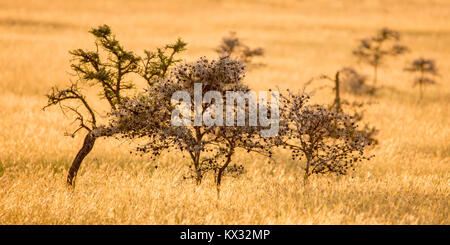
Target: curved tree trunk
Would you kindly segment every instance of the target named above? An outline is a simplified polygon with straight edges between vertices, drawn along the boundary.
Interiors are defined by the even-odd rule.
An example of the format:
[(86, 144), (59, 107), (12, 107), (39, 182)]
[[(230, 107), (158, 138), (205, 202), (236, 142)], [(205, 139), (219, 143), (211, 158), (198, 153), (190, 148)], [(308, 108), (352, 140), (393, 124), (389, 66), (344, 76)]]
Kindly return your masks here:
[(220, 167), (218, 172), (216, 182), (216, 186), (217, 190), (218, 198), (220, 198), (220, 190), (221, 182), (223, 175), (223, 174), (225, 170), (228, 166), (231, 161), (231, 157), (234, 151), (235, 150), (231, 150), (227, 155), (227, 159), (224, 165)]
[(222, 177), (225, 170), (228, 165), (228, 164), (223, 165), (225, 166), (220, 167), (218, 173), (216, 182), (217, 192), (220, 193), (220, 189)]
[(95, 132), (91, 131), (85, 136), (84, 142), (82, 147), (77, 154), (73, 161), (68, 173), (67, 180), (67, 184), (70, 186), (74, 187), (75, 185), (75, 180), (79, 169), (81, 164), (84, 159), (91, 151), (97, 138), (94, 134), (94, 133)]

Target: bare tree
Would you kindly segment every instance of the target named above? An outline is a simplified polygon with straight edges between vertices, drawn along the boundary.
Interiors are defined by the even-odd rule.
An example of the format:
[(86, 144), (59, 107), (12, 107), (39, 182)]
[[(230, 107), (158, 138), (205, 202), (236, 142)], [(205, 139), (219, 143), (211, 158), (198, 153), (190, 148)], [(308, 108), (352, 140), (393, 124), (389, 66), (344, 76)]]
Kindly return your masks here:
[(214, 50), (221, 56), (229, 56), (233, 58), (241, 61), (248, 66), (250, 65), (253, 58), (259, 56), (264, 56), (264, 51), (262, 47), (255, 48), (251, 48), (245, 44), (237, 37), (235, 32), (230, 32), (229, 36), (223, 37), (221, 44)]
[(438, 73), (436, 65), (434, 60), (430, 59), (419, 58), (412, 61), (412, 63), (403, 70), (414, 73), (419, 73), (419, 75), (414, 81), (414, 86), (419, 85), (420, 99), (422, 99), (423, 95), (423, 87), (426, 85), (431, 85), (436, 83), (434, 79), (428, 76), (431, 76), (433, 77), (438, 75)]
[(379, 67), (387, 56), (397, 56), (404, 53), (408, 50), (406, 46), (400, 45), (398, 43), (400, 36), (399, 32), (395, 31), (386, 28), (382, 28), (375, 36), (361, 40), (359, 46), (352, 53), (361, 61), (368, 64), (373, 67), (373, 89), (376, 89), (376, 86), (378, 78), (378, 69)]

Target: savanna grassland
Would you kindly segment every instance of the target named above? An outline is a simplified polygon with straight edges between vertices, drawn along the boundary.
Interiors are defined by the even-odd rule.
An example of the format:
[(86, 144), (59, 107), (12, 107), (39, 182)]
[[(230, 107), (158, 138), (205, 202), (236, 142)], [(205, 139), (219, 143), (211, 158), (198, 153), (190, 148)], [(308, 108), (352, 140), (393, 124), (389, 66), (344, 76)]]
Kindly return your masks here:
[[(332, 1), (122, 1), (8, 1), (0, 0), (0, 224), (446, 224), (450, 224), (450, 82), (450, 1), (441, 0), (358, 1), (354, 0)], [(301, 164), (291, 160), (289, 154), (282, 150), (276, 150), (274, 163), (258, 155), (238, 153), (235, 160), (245, 166), (247, 172), (237, 179), (226, 177), (218, 200), (212, 176), (208, 176), (200, 186), (183, 179), (188, 163), (180, 154), (167, 154), (154, 161), (145, 156), (130, 154), (134, 144), (113, 139), (100, 139), (81, 167), (74, 192), (66, 188), (65, 181), (68, 167), (82, 143), (82, 134), (74, 138), (64, 136), (64, 132), (71, 130), (73, 118), (64, 116), (57, 107), (41, 110), (46, 103), (45, 95), (53, 85), (66, 85), (71, 78), (69, 50), (77, 48), (94, 48), (89, 29), (102, 24), (109, 24), (123, 45), (138, 54), (181, 38), (189, 44), (181, 58), (189, 61), (201, 56), (216, 57), (215, 49), (224, 35), (234, 30), (249, 46), (263, 46), (266, 55), (255, 60), (266, 65), (247, 72), (246, 83), (256, 90), (274, 88), (298, 90), (312, 77), (322, 74), (332, 75), (343, 66), (353, 66), (370, 76), (371, 68), (356, 61), (351, 52), (357, 45), (359, 39), (372, 35), (381, 27), (389, 27), (402, 33), (402, 42), (412, 51), (397, 58), (388, 58), (380, 70), (377, 96), (360, 97), (344, 94), (345, 98), (372, 102), (367, 107), (364, 120), (380, 130), (377, 136), (380, 143), (369, 150), (375, 157), (347, 176), (313, 176), (307, 186), (303, 185)], [(408, 62), (421, 56), (435, 59), (439, 70), (438, 84), (426, 88), (423, 99), (419, 100), (419, 90), (412, 87), (413, 76), (402, 70)], [(318, 90), (313, 97), (316, 102), (331, 103), (331, 89)]]

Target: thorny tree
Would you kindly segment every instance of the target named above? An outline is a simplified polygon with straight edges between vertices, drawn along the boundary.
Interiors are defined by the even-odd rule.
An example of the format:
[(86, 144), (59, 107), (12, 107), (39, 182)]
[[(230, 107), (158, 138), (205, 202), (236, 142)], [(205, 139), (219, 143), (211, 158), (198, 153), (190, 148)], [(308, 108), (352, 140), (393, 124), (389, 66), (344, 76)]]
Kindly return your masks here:
[(419, 76), (414, 80), (414, 84), (413, 86), (419, 85), (420, 99), (422, 99), (423, 95), (423, 87), (426, 85), (431, 85), (436, 83), (434, 79), (426, 75), (434, 76), (438, 76), (438, 72), (436, 66), (435, 61), (431, 59), (418, 58), (411, 63), (410, 66), (407, 67), (403, 70), (414, 73), (419, 73)]
[(365, 155), (365, 149), (368, 144), (367, 140), (357, 129), (356, 123), (352, 116), (332, 110), (320, 105), (307, 105), (309, 96), (303, 93), (299, 93), (295, 94), (288, 91), (287, 95), (282, 95), (280, 114), (280, 136), (275, 141), (277, 145), (280, 145), (291, 150), (293, 160), (306, 159), (304, 178), (305, 185), (309, 176), (313, 174), (319, 174), (332, 173), (340, 175), (346, 174), (349, 169), (354, 167), (357, 162), (368, 159)]
[(78, 121), (79, 127), (69, 135), (73, 137), (83, 129), (87, 131), (82, 147), (77, 154), (72, 163), (68, 173), (67, 182), (69, 186), (74, 186), (77, 173), (84, 158), (90, 153), (93, 148), (97, 138), (107, 136), (111, 136), (115, 133), (107, 127), (98, 123), (98, 114), (86, 97), (82, 86), (94, 87), (98, 87), (100, 91), (100, 98), (105, 99), (111, 110), (115, 110), (127, 98), (125, 92), (134, 88), (134, 83), (127, 80), (130, 74), (134, 73), (142, 76), (150, 85), (159, 77), (165, 76), (166, 70), (174, 63), (178, 61), (173, 58), (173, 55), (183, 50), (185, 45), (180, 39), (174, 45), (168, 45), (162, 49), (158, 49), (156, 53), (146, 51), (146, 57), (142, 58), (127, 50), (122, 46), (112, 33), (110, 27), (106, 25), (103, 25), (93, 29), (89, 32), (95, 37), (95, 43), (96, 49), (92, 51), (88, 51), (81, 49), (71, 50), (72, 62), (71, 68), (75, 73), (76, 81), (72, 81), (69, 87), (64, 89), (53, 87), (50, 93), (47, 95), (48, 103), (44, 108), (58, 104), (63, 112), (69, 111), (75, 114), (75, 121)]
[(241, 61), (247, 65), (250, 65), (253, 58), (259, 56), (264, 56), (264, 50), (260, 47), (252, 49), (245, 44), (237, 37), (235, 32), (230, 32), (229, 36), (223, 37), (221, 44), (214, 50), (221, 56), (229, 56), (233, 58)]
[[(229, 167), (236, 149), (241, 148), (249, 151), (254, 151), (266, 154), (266, 145), (260, 137), (260, 128), (256, 126), (249, 126), (248, 121), (242, 126), (218, 126), (218, 120), (224, 120), (217, 116), (222, 109), (225, 116), (227, 108), (226, 91), (240, 91), (244, 93), (249, 91), (248, 87), (242, 83), (245, 73), (245, 68), (242, 62), (225, 57), (210, 61), (205, 58), (201, 58), (195, 62), (179, 65), (166, 77), (146, 92), (139, 95), (123, 104), (114, 114), (114, 119), (111, 127), (125, 138), (146, 138), (148, 143), (138, 147), (138, 151), (145, 153), (150, 153), (153, 157), (157, 157), (164, 151), (178, 150), (187, 153), (197, 184), (200, 184), (205, 173), (211, 170), (215, 171), (215, 178), (218, 191), (220, 187), (223, 175)], [(173, 125), (171, 119), (172, 114), (181, 105), (185, 105), (185, 110), (181, 111), (183, 119), (187, 120), (185, 124)], [(203, 120), (207, 117), (211, 118), (214, 123), (210, 124), (204, 122), (200, 124), (195, 123), (196, 107)], [(187, 97), (183, 97), (183, 101), (173, 101), (171, 96), (178, 91), (187, 91)], [(218, 95), (206, 100), (207, 94), (212, 91), (217, 91)], [(202, 89), (200, 94), (195, 95), (195, 85)], [(203, 100), (196, 104), (195, 99), (199, 95)], [(217, 106), (221, 98), (223, 106)]]
[(359, 46), (352, 52), (359, 60), (368, 64), (373, 67), (373, 89), (376, 89), (376, 85), (378, 78), (378, 68), (382, 63), (386, 56), (396, 56), (404, 53), (408, 50), (406, 46), (400, 45), (398, 43), (400, 36), (399, 32), (395, 31), (386, 28), (382, 28), (375, 36), (361, 40)]

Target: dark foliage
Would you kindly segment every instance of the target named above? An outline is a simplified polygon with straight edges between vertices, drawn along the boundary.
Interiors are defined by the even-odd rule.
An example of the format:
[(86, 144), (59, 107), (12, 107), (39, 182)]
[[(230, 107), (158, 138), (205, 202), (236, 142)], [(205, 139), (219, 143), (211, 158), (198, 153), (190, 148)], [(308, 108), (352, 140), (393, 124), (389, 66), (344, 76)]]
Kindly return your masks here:
[(438, 76), (438, 73), (435, 61), (431, 59), (417, 58), (419, 59), (416, 59), (407, 67), (403, 70), (413, 73), (418, 73), (418, 77), (415, 78), (413, 87), (414, 86), (419, 85), (420, 97), (421, 99), (423, 96), (423, 87), (426, 85), (432, 85), (437, 83), (434, 79), (435, 76)]
[(378, 78), (378, 69), (379, 67), (387, 56), (397, 56), (404, 53), (408, 51), (407, 47), (399, 44), (400, 36), (399, 32), (395, 31), (386, 28), (382, 28), (374, 37), (366, 38), (361, 40), (358, 47), (352, 53), (361, 61), (373, 67), (374, 71), (373, 78), (373, 89), (375, 89)]

